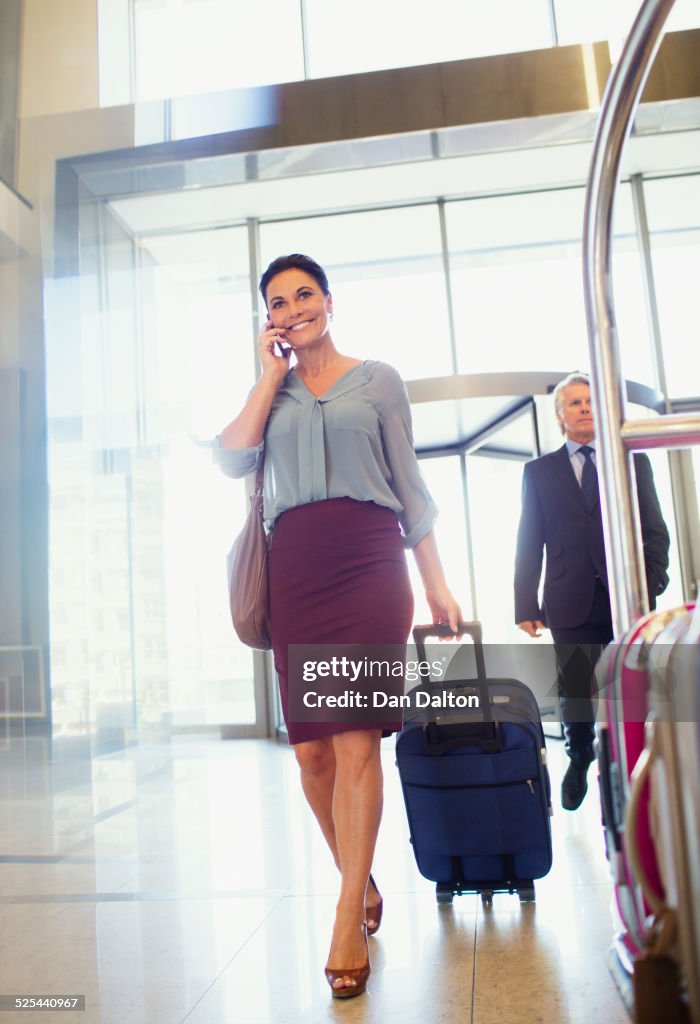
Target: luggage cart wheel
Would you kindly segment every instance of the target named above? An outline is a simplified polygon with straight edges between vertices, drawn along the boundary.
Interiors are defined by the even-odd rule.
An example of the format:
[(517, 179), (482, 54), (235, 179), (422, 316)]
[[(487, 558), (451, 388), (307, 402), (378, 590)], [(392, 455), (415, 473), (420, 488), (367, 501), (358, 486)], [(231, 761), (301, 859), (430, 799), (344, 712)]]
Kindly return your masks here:
[(454, 895), (452, 886), (444, 883), (437, 883), (436, 888), (436, 899), (438, 904), (452, 904)]
[(483, 906), (487, 906), (492, 905), (493, 901), (493, 890), (483, 890), (481, 893), (481, 901)]
[(534, 884), (530, 886), (522, 887), (518, 890), (520, 902), (523, 903), (535, 903), (535, 889)]

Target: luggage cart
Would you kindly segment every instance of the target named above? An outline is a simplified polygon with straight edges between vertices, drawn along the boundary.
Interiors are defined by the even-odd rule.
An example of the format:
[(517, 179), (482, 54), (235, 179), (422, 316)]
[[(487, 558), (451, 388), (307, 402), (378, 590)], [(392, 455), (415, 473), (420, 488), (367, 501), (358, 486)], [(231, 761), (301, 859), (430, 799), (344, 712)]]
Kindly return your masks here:
[[(644, 0), (603, 96), (587, 188), (583, 246), (584, 286), (591, 368), (591, 382), (599, 457), (598, 466), (613, 625), (616, 637), (626, 633), (648, 610), (638, 511), (631, 458), (633, 450), (687, 447), (700, 444), (700, 415), (670, 414), (647, 420), (628, 420), (620, 361), (612, 287), (611, 261), (613, 204), (619, 176), (622, 153), (634, 119), (645, 82), (661, 40), (663, 28), (675, 0)], [(689, 869), (687, 838), (700, 834), (700, 820), (686, 820), (696, 805), (683, 800), (683, 780), (673, 766), (679, 764), (673, 728), (667, 730), (669, 819), (674, 823), (671, 845), (677, 889), (676, 907), (656, 906), (655, 921), (645, 937), (650, 950), (652, 931), (667, 911), (677, 914), (681, 965), (687, 990), (687, 1004), (693, 1024), (700, 1024), (700, 880)], [(629, 1008), (640, 1024), (659, 1019), (645, 999), (629, 1004), (635, 977), (630, 978), (630, 966), (614, 941), (611, 950), (611, 968)], [(629, 787), (625, 778), (622, 797), (629, 804)], [(664, 1006), (664, 1019), (671, 1020), (669, 1005)], [(643, 906), (640, 888), (633, 895)]]

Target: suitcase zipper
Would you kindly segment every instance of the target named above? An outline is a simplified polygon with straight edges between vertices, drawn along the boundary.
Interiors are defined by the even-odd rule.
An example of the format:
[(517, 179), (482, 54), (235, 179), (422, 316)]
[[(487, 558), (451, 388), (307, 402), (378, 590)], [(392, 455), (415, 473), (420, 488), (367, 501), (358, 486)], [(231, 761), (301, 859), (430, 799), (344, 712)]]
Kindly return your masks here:
[(494, 783), (460, 784), (434, 785), (422, 783), (405, 782), (406, 787), (423, 789), (438, 790), (479, 789), (486, 788), (500, 788), (527, 785), (534, 796), (535, 790), (532, 778), (525, 780), (516, 780), (505, 782)]

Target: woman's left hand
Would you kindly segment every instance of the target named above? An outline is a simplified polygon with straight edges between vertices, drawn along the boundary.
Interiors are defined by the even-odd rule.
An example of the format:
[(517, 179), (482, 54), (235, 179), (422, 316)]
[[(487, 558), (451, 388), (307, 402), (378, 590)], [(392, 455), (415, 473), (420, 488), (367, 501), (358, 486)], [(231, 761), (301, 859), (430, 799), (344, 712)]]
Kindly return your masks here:
[(446, 585), (426, 590), (426, 597), (432, 616), (434, 624), (448, 624), (457, 636), (457, 627), (462, 618), (461, 608)]

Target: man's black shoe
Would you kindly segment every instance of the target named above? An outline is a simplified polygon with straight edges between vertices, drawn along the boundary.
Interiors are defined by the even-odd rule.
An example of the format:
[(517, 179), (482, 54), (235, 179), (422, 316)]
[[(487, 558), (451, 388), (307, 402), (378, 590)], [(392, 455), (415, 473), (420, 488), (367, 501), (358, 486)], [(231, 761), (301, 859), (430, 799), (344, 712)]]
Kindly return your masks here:
[(561, 802), (564, 809), (571, 811), (576, 810), (582, 803), (587, 791), (587, 777), (588, 765), (582, 768), (570, 763), (562, 781), (561, 790)]

